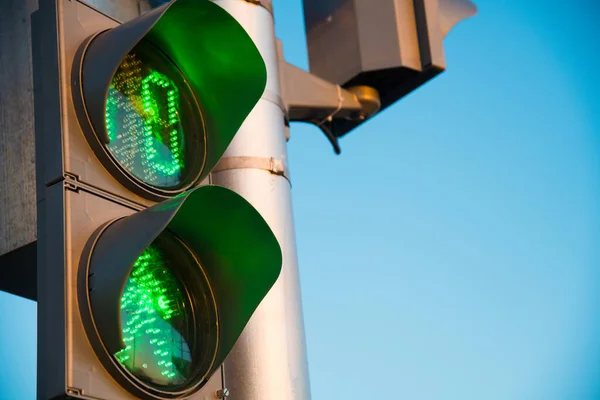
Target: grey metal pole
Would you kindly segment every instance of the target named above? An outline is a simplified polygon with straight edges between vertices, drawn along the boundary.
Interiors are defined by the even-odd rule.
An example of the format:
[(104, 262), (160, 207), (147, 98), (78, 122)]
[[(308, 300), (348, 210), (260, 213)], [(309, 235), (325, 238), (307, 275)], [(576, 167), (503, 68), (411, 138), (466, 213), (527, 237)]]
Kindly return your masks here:
[(264, 59), (267, 67), (267, 86), (263, 96), (238, 133), (211, 177), (212, 183), (228, 187), (242, 195), (262, 214), (278, 238), (283, 252), (283, 270), (278, 281), (257, 310), (225, 362), (225, 384), (229, 391), (229, 400), (305, 400), (310, 398), (310, 391), (296, 249), (289, 176), (282, 165), (287, 164), (287, 155), (283, 105), (280, 98), (278, 62), (271, 1), (263, 1), (261, 5), (241, 0), (216, 0), (216, 2), (236, 18), (254, 40)]

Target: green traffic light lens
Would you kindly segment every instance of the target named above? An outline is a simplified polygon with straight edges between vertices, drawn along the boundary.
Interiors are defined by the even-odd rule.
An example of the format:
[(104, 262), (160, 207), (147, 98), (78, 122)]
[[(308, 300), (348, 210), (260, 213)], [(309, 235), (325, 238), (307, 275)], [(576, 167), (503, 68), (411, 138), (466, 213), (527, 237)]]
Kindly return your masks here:
[(106, 131), (108, 138), (106, 147), (119, 166), (138, 180), (151, 187), (161, 190), (177, 191), (186, 189), (196, 181), (202, 170), (205, 152), (205, 142), (203, 122), (196, 99), (181, 72), (163, 53), (147, 41), (141, 41), (124, 59), (116, 71), (109, 86), (106, 107)]
[(199, 264), (186, 246), (166, 230), (137, 258), (126, 282), (120, 304), (122, 339), (124, 347), (114, 355), (120, 364), (135, 377), (155, 389), (166, 391), (178, 391), (195, 384), (211, 366), (216, 352), (217, 336), (216, 307), (207, 281)]

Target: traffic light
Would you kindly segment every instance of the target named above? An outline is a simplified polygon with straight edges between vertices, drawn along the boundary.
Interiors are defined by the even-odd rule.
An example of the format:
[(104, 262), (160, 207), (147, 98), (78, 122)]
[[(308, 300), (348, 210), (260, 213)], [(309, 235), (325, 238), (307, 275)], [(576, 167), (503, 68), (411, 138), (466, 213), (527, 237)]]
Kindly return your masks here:
[[(470, 0), (397, 0), (393, 1), (375, 0), (303, 0), (304, 13), (310, 68), (310, 73), (354, 93), (359, 99), (380, 106), (379, 110), (383, 110), (429, 81), (446, 69), (443, 41), (450, 30), (461, 21), (476, 14), (477, 8)], [(344, 118), (343, 106), (334, 104), (328, 121), (318, 120), (320, 126), (328, 135), (337, 148), (337, 138), (348, 133), (374, 114), (367, 113), (357, 118)]]
[(232, 16), (209, 0), (174, 0), (122, 25), (83, 2), (68, 0), (40, 1), (40, 8), (32, 17), (35, 96), (38, 220), (38, 398), (143, 399), (212, 398), (217, 390), (224, 388), (219, 368), (261, 300), (274, 284), (281, 270), (282, 254), (277, 239), (257, 210), (239, 195), (225, 188), (209, 184), (209, 174), (262, 94), (266, 83), (266, 67), (253, 41)]

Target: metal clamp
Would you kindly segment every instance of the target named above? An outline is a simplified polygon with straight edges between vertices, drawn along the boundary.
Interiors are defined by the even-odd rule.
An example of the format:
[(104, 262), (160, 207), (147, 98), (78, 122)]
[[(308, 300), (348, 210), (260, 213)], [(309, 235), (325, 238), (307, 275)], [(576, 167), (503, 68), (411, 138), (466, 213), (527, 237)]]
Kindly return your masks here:
[(226, 157), (221, 159), (212, 171), (212, 173), (228, 170), (239, 169), (256, 169), (265, 170), (275, 175), (282, 176), (291, 183), (289, 171), (283, 160), (278, 160), (272, 157), (271, 158), (263, 157), (237, 156), (232, 157)]
[(258, 5), (266, 9), (269, 13), (273, 15), (273, 11), (272, 0), (243, 0), (245, 1), (254, 4)]

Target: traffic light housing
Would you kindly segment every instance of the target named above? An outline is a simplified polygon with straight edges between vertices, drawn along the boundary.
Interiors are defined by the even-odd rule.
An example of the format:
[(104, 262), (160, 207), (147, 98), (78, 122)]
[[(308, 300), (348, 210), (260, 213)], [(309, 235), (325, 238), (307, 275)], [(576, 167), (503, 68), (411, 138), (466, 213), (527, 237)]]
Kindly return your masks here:
[[(385, 109), (438, 75), (447, 68), (442, 40), (457, 23), (476, 14), (476, 6), (468, 0), (303, 0), (305, 22), (310, 70), (311, 74), (355, 93), (376, 90), (368, 97), (380, 99), (380, 111)], [(335, 118), (321, 126), (335, 138), (339, 138), (363, 123), (364, 119)]]
[(276, 237), (259, 213), (245, 199), (225, 188), (207, 184), (207, 177), (264, 91), (267, 71), (259, 51), (242, 27), (222, 8), (208, 0), (175, 0), (122, 25), (83, 2), (67, 0), (44, 1), (32, 18), (36, 121), (36, 154), (38, 205), (38, 398), (151, 399), (200, 398), (223, 387), (218, 369), (251, 316), (281, 272), (282, 254)]

